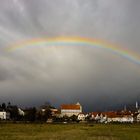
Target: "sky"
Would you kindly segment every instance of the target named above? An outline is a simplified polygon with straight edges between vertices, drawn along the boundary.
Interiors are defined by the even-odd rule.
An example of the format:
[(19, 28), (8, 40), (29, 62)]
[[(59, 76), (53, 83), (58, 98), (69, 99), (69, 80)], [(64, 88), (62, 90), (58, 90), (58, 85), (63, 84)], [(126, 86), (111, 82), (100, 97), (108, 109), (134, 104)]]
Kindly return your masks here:
[(135, 104), (135, 101), (140, 101), (140, 65), (118, 55), (112, 53), (103, 49), (95, 48), (91, 48), (87, 46), (71, 46), (67, 47), (55, 46), (46, 47), (45, 45), (32, 47), (28, 46), (15, 49), (11, 51), (7, 51), (7, 47), (21, 41), (37, 38), (74, 37), (78, 37), (91, 38), (100, 40), (104, 40), (109, 43), (116, 45), (135, 53), (140, 56), (140, 15), (139, 0), (124, 0), (122, 1), (114, 0), (47, 0), (0, 0), (0, 103), (9, 101), (22, 107), (31, 106), (39, 106), (45, 102), (49, 102), (57, 107), (64, 103), (68, 103), (69, 104), (79, 102), (83, 105), (84, 110), (88, 111), (113, 109), (118, 107), (122, 108), (126, 104)]

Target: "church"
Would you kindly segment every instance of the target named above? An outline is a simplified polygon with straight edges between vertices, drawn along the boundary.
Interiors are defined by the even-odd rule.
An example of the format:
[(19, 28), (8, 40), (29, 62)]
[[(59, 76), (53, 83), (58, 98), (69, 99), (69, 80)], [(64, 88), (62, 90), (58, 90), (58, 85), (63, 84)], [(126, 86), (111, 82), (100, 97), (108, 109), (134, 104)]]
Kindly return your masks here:
[(79, 113), (82, 113), (82, 107), (79, 102), (75, 104), (62, 104), (60, 108), (61, 110), (61, 114), (62, 116), (66, 116), (70, 117), (70, 116), (74, 115), (78, 116)]

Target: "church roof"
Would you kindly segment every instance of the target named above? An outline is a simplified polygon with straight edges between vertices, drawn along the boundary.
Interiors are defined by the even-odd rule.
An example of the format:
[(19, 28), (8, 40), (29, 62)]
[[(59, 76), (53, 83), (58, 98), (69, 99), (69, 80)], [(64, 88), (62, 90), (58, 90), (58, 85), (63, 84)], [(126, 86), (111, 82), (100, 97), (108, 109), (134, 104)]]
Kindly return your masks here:
[(80, 105), (74, 104), (62, 104), (61, 107), (61, 109), (74, 110), (80, 110)]

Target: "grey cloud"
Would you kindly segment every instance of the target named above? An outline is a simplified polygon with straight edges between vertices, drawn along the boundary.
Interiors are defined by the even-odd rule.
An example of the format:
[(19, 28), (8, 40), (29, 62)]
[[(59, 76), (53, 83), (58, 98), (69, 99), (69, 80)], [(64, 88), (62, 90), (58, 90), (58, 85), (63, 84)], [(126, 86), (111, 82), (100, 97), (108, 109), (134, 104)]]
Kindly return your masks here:
[[(139, 38), (140, 32), (139, 27), (140, 23), (139, 16), (139, 1), (135, 0), (133, 2), (130, 0), (125, 0), (121, 2), (116, 0), (93, 0), (95, 1), (77, 0), (73, 1), (69, 0), (52, 0), (54, 1), (46, 0), (1, 0), (0, 9), (0, 89), (1, 93), (0, 97), (4, 100), (11, 100), (23, 105), (27, 104), (30, 105), (35, 105), (39, 104), (45, 100), (51, 100), (56, 106), (63, 102), (75, 102), (78, 100), (82, 102), (86, 107), (92, 109), (93, 105), (97, 109), (104, 109), (111, 106), (114, 99), (116, 99), (114, 106), (129, 102), (133, 102), (138, 99), (139, 101), (139, 90), (140, 74), (139, 70), (140, 66), (133, 63), (117, 55), (111, 54), (110, 52), (98, 49), (85, 47), (57, 47), (51, 47), (47, 48), (44, 46), (37, 48), (31, 48), (29, 47), (17, 49), (10, 52), (6, 51), (6, 47), (20, 41), (37, 37), (75, 36), (80, 36), (101, 39), (121, 46), (135, 51), (139, 54), (140, 50), (139, 46), (140, 42)], [(100, 106), (96, 105), (101, 102)]]

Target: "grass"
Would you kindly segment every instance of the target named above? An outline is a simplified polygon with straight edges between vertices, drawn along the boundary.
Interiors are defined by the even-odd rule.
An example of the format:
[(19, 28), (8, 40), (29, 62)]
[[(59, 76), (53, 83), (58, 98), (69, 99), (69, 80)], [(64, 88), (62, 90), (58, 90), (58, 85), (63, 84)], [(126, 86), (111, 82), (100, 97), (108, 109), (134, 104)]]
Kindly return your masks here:
[(92, 125), (88, 124), (0, 124), (0, 140), (140, 140), (140, 125), (138, 124), (96, 124)]

